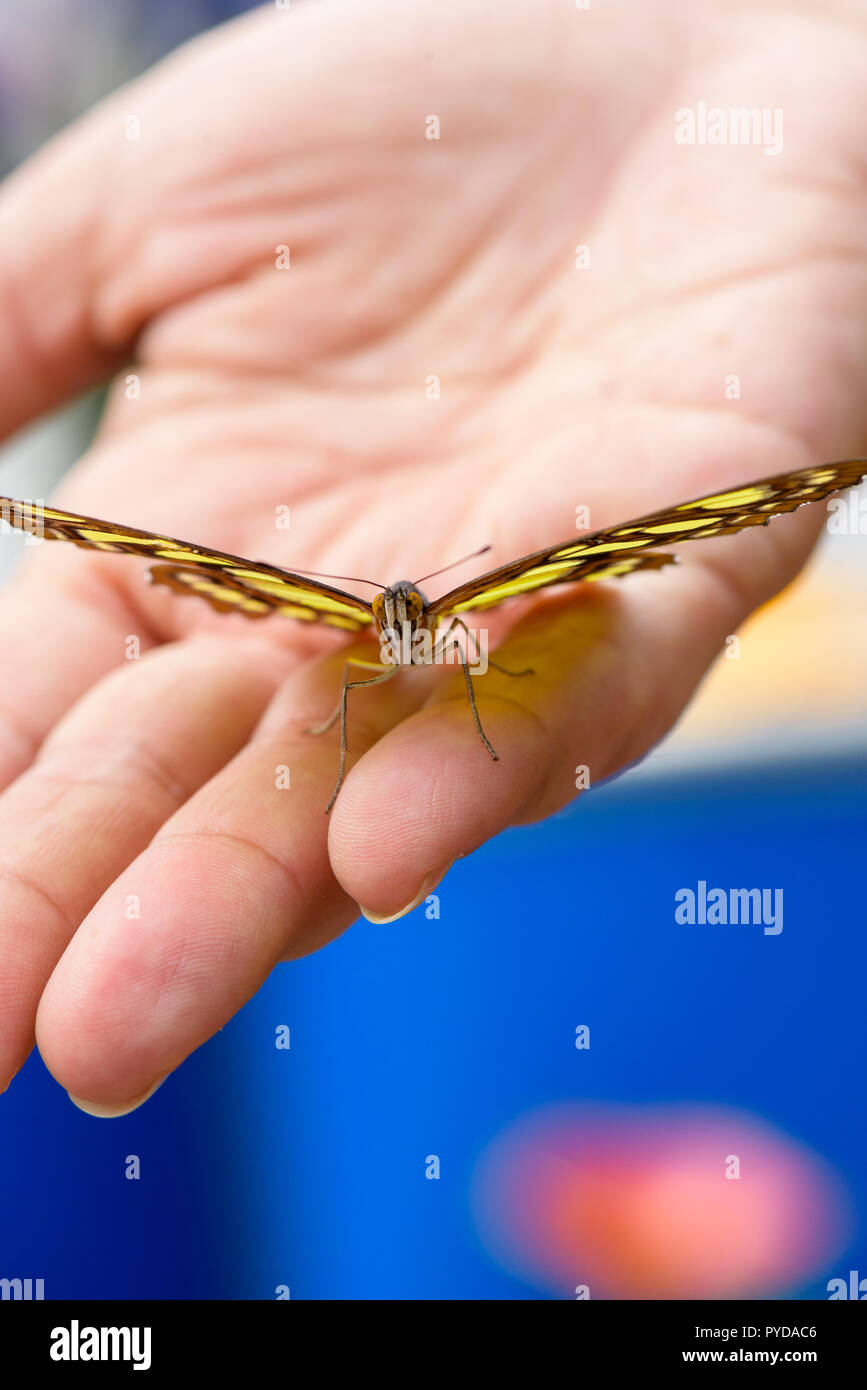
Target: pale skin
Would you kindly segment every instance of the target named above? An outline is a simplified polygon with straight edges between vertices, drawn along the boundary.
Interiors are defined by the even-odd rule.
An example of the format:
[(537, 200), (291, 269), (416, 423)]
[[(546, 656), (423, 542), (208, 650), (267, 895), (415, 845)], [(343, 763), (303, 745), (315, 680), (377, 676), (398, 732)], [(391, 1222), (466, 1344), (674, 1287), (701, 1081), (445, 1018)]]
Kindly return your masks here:
[[(87, 385), (120, 373), (96, 444), (65, 478), (57, 505), (283, 564), (391, 581), (418, 576), (490, 542), (485, 568), (573, 534), (579, 505), (595, 528), (750, 478), (865, 451), (867, 366), (863, 93), (867, 86), (867, 31), (860, 3), (657, 4), (575, 9), (557, 0), (439, 6), (312, 0), (283, 14), (273, 7), (208, 36), (106, 103), (25, 166), (0, 191), (0, 425), (6, 433)], [(588, 764), (594, 783), (644, 754), (675, 721), (729, 633), (801, 568), (824, 520), (821, 505), (744, 536), (684, 548), (682, 566), (483, 616), (502, 663), (536, 673), (518, 681), (492, 669), (475, 683), (480, 716), (500, 759), (493, 763), (474, 731), (460, 666), (410, 672), (349, 698), (349, 775), (329, 818), (323, 812), (336, 776), (337, 734), (306, 735), (334, 709), (347, 656), (376, 657), (374, 645), (275, 619), (253, 624), (143, 584), (141, 562), (50, 544), (33, 549), (0, 604), (5, 679), (0, 697), (0, 1087), (8, 1083), (36, 1043), (58, 1083), (93, 1114), (125, 1113), (248, 1000), (277, 962), (322, 947), (359, 916), (394, 917), (431, 889), (453, 861), (505, 827), (544, 817), (575, 796), (575, 765)], [(703, 100), (784, 110), (784, 153), (676, 146), (674, 111)], [(293, 508), (290, 531), (274, 527), (279, 504)], [(124, 659), (128, 635), (141, 637), (141, 660)], [(291, 270), (275, 269), (275, 247), (289, 245)], [(575, 269), (576, 245), (589, 246), (590, 269)], [(128, 372), (140, 376), (140, 399), (125, 396)], [(440, 140), (424, 138), (430, 114), (440, 117)], [(279, 765), (292, 773), (288, 791), (274, 786)], [(140, 118), (140, 139), (127, 139), (128, 116)], [(434, 595), (474, 572), (446, 575)]]

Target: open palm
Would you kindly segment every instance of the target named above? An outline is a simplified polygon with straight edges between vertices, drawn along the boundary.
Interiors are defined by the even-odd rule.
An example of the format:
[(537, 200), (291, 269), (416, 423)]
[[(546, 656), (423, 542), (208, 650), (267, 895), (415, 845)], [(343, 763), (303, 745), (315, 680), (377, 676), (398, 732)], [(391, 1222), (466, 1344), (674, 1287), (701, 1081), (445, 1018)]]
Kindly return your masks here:
[[(8, 430), (89, 382), (119, 373), (96, 444), (65, 480), (58, 505), (274, 563), (388, 581), (419, 576), (490, 542), (497, 565), (590, 525), (595, 528), (741, 480), (856, 452), (865, 440), (865, 178), (858, 148), (867, 59), (853, 4), (831, 4), (810, 16), (770, 1), (742, 23), (727, 6), (657, 5), (650, 30), (638, 3), (611, 13), (534, 0), (428, 7), (332, 0), (264, 11), (207, 36), (101, 107), (12, 178), (0, 193), (0, 264), (7, 309), (0, 327), (0, 422)], [(323, 945), (364, 910), (374, 920), (395, 916), (429, 892), (455, 860), (507, 825), (548, 814), (572, 797), (579, 763), (595, 782), (647, 751), (676, 718), (728, 633), (799, 570), (822, 521), (814, 507), (761, 532), (692, 547), (681, 568), (522, 604), (485, 619), (508, 664), (536, 671), (520, 682), (492, 670), (475, 685), (481, 715), (501, 761), (489, 760), (475, 734), (459, 669), (412, 671), (350, 703), (351, 772), (329, 819), (323, 813), (336, 773), (336, 737), (305, 734), (333, 708), (348, 648), (332, 633), (277, 620), (247, 623), (143, 584), (140, 562), (49, 545), (30, 553), (0, 607), (7, 677), (0, 701), (0, 1084), (22, 1064), (35, 1038), (55, 1077), (94, 1113), (123, 1113), (237, 1010), (279, 961)], [(784, 151), (676, 144), (674, 111), (701, 101), (784, 111)]]

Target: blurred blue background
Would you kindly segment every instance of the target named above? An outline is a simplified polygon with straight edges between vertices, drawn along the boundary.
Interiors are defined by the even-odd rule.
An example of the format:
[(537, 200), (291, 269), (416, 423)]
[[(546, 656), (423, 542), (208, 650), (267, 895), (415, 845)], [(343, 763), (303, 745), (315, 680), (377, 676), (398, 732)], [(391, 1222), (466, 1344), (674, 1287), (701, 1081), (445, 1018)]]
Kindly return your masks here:
[[(761, 659), (731, 664), (699, 704), (699, 714), (638, 773), (628, 774), (541, 827), (509, 832), (451, 870), (439, 891), (439, 920), (418, 911), (391, 926), (358, 925), (316, 957), (281, 967), (248, 1006), (174, 1075), (143, 1110), (117, 1122), (97, 1122), (74, 1109), (34, 1055), (0, 1103), (0, 1277), (44, 1278), (46, 1297), (273, 1298), (284, 1284), (295, 1298), (535, 1298), (543, 1293), (501, 1271), (482, 1249), (470, 1218), (468, 1190), (476, 1158), (496, 1134), (526, 1110), (558, 1100), (722, 1103), (765, 1117), (821, 1154), (844, 1178), (865, 1212), (863, 844), (867, 803), (867, 743), (863, 715), (863, 563), (825, 543), (815, 621), (795, 604), (795, 638), (762, 676)], [(45, 0), (37, 12), (22, 0), (6, 0), (0, 20), (0, 169), (9, 170), (62, 124), (188, 36), (248, 5)], [(92, 398), (23, 433), (2, 454), (4, 491), (40, 497), (88, 439), (96, 411)], [(758, 927), (686, 927), (674, 922), (674, 892), (699, 882), (784, 888), (783, 934), (766, 938)], [(867, 1267), (864, 1235), (800, 1296), (824, 1299), (826, 1278)], [(592, 1049), (576, 1051), (573, 1033), (580, 1022), (591, 1025)], [(428, 1154), (441, 1157), (441, 1179), (424, 1178)], [(283, 1024), (291, 1029), (291, 1049), (277, 1050), (274, 1035)], [(140, 1180), (124, 1177), (129, 1154), (141, 1158)], [(843, 688), (860, 697), (841, 708)]]

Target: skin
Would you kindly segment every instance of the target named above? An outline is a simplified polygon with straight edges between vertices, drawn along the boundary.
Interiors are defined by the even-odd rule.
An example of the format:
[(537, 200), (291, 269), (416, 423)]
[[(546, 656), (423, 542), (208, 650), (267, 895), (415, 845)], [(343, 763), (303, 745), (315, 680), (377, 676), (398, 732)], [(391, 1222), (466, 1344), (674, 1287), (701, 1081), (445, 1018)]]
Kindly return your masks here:
[[(575, 507), (586, 505), (594, 528), (733, 483), (864, 451), (867, 287), (862, 110), (867, 71), (864, 15), (858, 3), (657, 4), (575, 9), (554, 0), (473, 0), (435, 9), (384, 0), (313, 0), (283, 13), (271, 8), (207, 35), (101, 106), (18, 171), (0, 191), (0, 425), (7, 433), (86, 385), (120, 373), (95, 445), (64, 479), (58, 505), (284, 564), (389, 581), (420, 575), (491, 542), (485, 568), (575, 533)], [(480, 716), (501, 760), (492, 763), (474, 733), (459, 668), (413, 672), (350, 699), (351, 772), (329, 819), (323, 813), (337, 770), (336, 730), (317, 739), (303, 733), (334, 708), (346, 655), (375, 656), (373, 644), (275, 619), (253, 624), (143, 584), (141, 562), (51, 544), (32, 549), (0, 604), (0, 640), (8, 665), (0, 701), (0, 1086), (10, 1080), (36, 1042), (56, 1080), (94, 1114), (126, 1112), (247, 1001), (276, 963), (323, 946), (359, 915), (390, 919), (430, 891), (452, 862), (507, 826), (545, 817), (575, 795), (575, 766), (586, 763), (594, 783), (646, 753), (676, 719), (727, 635), (798, 573), (824, 520), (820, 506), (743, 536), (684, 547), (681, 567), (522, 603), (482, 618), (504, 664), (537, 672), (520, 681), (491, 670), (476, 685)], [(784, 109), (784, 152), (674, 144), (674, 110), (701, 101)], [(434, 596), (478, 571), (478, 562), (424, 586)], [(278, 505), (292, 506), (292, 530), (274, 528)], [(291, 246), (291, 271), (274, 269), (278, 245)], [(139, 400), (123, 392), (130, 369), (141, 377)], [(141, 638), (141, 660), (125, 660), (127, 636)], [(590, 246), (590, 269), (575, 269), (576, 245)], [(424, 138), (429, 114), (440, 116), (441, 139)], [(278, 766), (291, 767), (291, 789), (275, 789)], [(425, 397), (430, 374), (441, 377), (440, 400)], [(124, 137), (129, 114), (141, 120), (139, 140)], [(741, 399), (725, 397), (729, 375), (740, 377)]]

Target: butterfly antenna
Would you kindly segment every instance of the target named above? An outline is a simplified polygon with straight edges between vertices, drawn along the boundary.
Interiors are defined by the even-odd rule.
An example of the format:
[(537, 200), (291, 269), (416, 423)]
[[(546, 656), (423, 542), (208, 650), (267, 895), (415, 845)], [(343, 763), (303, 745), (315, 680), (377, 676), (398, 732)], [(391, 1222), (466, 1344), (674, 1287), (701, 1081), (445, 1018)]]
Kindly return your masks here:
[(491, 545), (486, 545), (477, 551), (445, 566), (438, 570), (423, 576), (413, 583), (420, 584), (447, 571), (448, 570), (477, 557), (487, 552), (492, 548)]
[(376, 581), (355, 577), (340, 576), (322, 573), (296, 567), (293, 567), (293, 572), (298, 574), (349, 583), (366, 584), (381, 590), (385, 589), (387, 586)]

